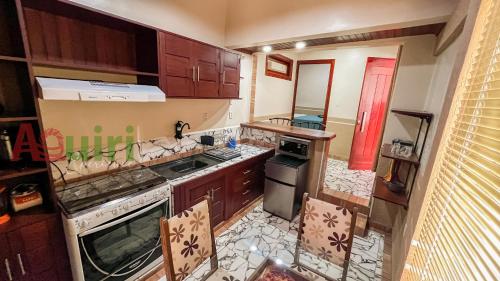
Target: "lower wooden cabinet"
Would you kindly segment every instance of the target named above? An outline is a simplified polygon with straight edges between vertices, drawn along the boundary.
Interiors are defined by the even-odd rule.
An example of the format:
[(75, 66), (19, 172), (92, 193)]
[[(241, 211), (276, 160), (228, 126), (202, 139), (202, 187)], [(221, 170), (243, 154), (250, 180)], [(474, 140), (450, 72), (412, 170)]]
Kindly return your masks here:
[(174, 186), (174, 213), (177, 214), (203, 200), (207, 194), (212, 196), (212, 225), (216, 226), (225, 220), (257, 198), (263, 193), (265, 173), (264, 172), (264, 165), (266, 160), (274, 155), (274, 150), (239, 163), (178, 185)]
[(20, 227), (12, 231), (0, 234), (0, 281), (7, 281), (16, 280), (29, 281), (47, 280), (62, 281), (71, 280), (71, 271), (66, 250), (64, 234), (57, 214), (36, 223)]

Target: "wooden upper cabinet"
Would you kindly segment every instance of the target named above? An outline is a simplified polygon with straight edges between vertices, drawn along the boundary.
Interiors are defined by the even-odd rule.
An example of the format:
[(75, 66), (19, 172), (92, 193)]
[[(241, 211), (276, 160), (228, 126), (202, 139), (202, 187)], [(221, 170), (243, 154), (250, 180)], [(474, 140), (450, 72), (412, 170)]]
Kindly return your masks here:
[(221, 63), (222, 67), (221, 80), (221, 97), (232, 98), (239, 98), (240, 71), (240, 55), (227, 51), (221, 51)]
[(221, 49), (213, 46), (165, 32), (160, 32), (159, 38), (160, 46), (160, 53), (159, 58), (160, 68), (160, 86), (166, 93), (168, 97), (203, 98), (239, 98), (239, 82), (240, 60), (239, 55)]
[(219, 49), (215, 47), (192, 41), (192, 57), (194, 60), (196, 71), (195, 96), (213, 98), (219, 97), (219, 80), (220, 76), (219, 71)]
[(161, 53), (159, 57), (160, 65), (160, 86), (169, 97), (194, 97), (195, 93), (195, 72), (194, 61), (191, 54), (192, 52), (192, 41), (184, 38), (167, 33), (160, 33), (159, 36)]

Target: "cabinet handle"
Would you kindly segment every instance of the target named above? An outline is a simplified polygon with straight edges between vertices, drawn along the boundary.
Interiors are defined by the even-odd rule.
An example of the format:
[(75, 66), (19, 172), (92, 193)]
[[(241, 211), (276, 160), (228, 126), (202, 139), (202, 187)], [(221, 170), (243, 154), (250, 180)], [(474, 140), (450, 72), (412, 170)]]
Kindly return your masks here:
[(242, 205), (247, 205), (250, 201), (251, 200), (247, 200), (243, 202)]
[(360, 132), (364, 132), (366, 119), (366, 114), (367, 112), (366, 111), (362, 113), (362, 118), (360, 122)]
[(195, 66), (192, 66), (192, 81), (195, 82)]
[(11, 271), (9, 262), (7, 258), (5, 260), (5, 264), (6, 270), (8, 277), (9, 281), (12, 281), (13, 280), (12, 276), (12, 272)]
[(245, 175), (253, 171), (250, 169), (247, 170), (242, 173)]
[(244, 182), (243, 183), (244, 186), (251, 182), (251, 180), (248, 180)]
[(197, 80), (199, 83), (200, 79), (200, 68), (198, 65), (197, 70)]
[(247, 195), (250, 191), (251, 190), (246, 190), (246, 191), (241, 194), (243, 195)]
[(222, 84), (225, 84), (225, 78), (226, 74), (225, 76), (226, 72), (227, 71), (223, 71), (222, 80)]
[(26, 271), (25, 271), (21, 255), (18, 252), (17, 257), (18, 261), (21, 271), (22, 275), (24, 276), (26, 273)]

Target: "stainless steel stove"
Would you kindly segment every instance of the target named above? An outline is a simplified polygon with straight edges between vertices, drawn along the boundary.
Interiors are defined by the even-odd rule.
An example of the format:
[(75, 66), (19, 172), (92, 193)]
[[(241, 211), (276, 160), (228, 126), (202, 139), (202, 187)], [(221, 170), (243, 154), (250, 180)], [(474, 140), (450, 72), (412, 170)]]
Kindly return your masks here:
[(133, 280), (152, 269), (161, 263), (162, 259), (159, 221), (161, 217), (170, 217), (170, 187), (164, 178), (148, 168), (141, 167), (70, 184), (65, 186), (57, 191), (60, 206), (63, 211), (63, 221), (74, 280)]
[(124, 171), (67, 185), (57, 192), (60, 205), (65, 213), (69, 217), (73, 217), (79, 215), (82, 211), (85, 213), (100, 208), (103, 204), (117, 200), (124, 200), (127, 196), (158, 185), (164, 183), (166, 179), (147, 168), (138, 168), (136, 169)]

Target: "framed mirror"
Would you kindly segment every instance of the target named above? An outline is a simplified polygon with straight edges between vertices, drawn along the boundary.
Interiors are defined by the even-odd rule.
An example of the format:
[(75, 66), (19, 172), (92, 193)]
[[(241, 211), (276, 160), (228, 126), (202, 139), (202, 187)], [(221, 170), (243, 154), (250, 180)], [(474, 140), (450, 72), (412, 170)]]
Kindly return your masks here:
[(301, 60), (297, 61), (297, 65), (292, 112), (292, 125), (295, 126), (315, 129), (324, 130), (326, 127), (334, 67), (335, 61), (332, 59), (326, 59), (324, 60)]

